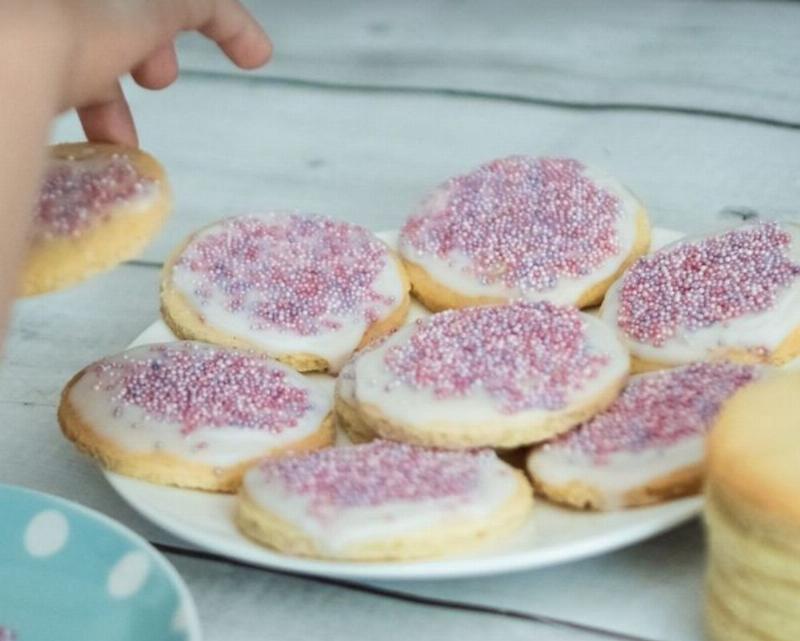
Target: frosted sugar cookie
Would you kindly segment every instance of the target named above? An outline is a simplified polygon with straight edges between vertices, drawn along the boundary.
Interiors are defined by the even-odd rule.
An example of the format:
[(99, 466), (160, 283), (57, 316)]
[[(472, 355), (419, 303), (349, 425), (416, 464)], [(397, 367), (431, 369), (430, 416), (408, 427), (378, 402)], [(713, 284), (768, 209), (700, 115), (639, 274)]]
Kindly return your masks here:
[(633, 376), (619, 397), (605, 410), (565, 435), (531, 450), (526, 465), (537, 490), (551, 500), (573, 507), (587, 509), (612, 509), (650, 504), (698, 492), (702, 483), (704, 443), (708, 432), (724, 402), (739, 389), (756, 378), (758, 371), (754, 366), (718, 362), (693, 364), (680, 368)]
[(91, 143), (58, 144), (50, 148), (44, 179), (31, 223), (30, 245), (22, 273), (21, 294), (27, 296), (63, 288), (137, 255), (161, 227), (171, 207), (170, 192), (163, 169), (154, 158), (139, 150), (114, 145)]
[(93, 456), (110, 470), (160, 484), (228, 492), (235, 491), (246, 468), (259, 458), (326, 447), (334, 442), (330, 388), (264, 356), (193, 342), (178, 342), (138, 347), (96, 362), (78, 373), (64, 389), (58, 415), (63, 432), (82, 450)]
[(674, 366), (694, 361), (722, 358), (739, 362), (782, 364), (800, 353), (800, 232), (796, 226), (766, 222), (746, 225), (711, 236), (681, 240), (637, 261), (609, 291), (601, 309), (601, 316), (618, 330), (620, 338), (633, 354), (633, 370), (642, 371)]
[(632, 261), (646, 252), (651, 238), (645, 207), (616, 180), (573, 159), (514, 156), (489, 162), (470, 173), (452, 178), (436, 189), (412, 215), (400, 233), (399, 250), (407, 267), (415, 295), (433, 311), (519, 299), (541, 300), (584, 307), (598, 304), (611, 283)]
[[(369, 432), (395, 440), (440, 447), (513, 447), (545, 440), (576, 425), (606, 407), (614, 399), (628, 375), (628, 355), (605, 323), (570, 307), (558, 307), (546, 302), (520, 302), (507, 305), (478, 307), (442, 312), (403, 327), (374, 349), (361, 353), (354, 361), (352, 386), (344, 399)], [(339, 399), (345, 397), (340, 386)]]
[(409, 308), (408, 279), (400, 262), (383, 242), (362, 227), (320, 216), (283, 212), (232, 217), (205, 228), (191, 237), (166, 264), (162, 282), (162, 312), (165, 321), (179, 337), (197, 339), (221, 345), (250, 348), (263, 352), (302, 371), (338, 371), (353, 351), (401, 325)]
[(800, 444), (800, 419), (796, 411), (800, 375), (793, 373), (766, 378), (740, 391), (723, 409), (709, 439), (707, 454), (708, 473), (705, 516), (709, 547), (706, 612), (709, 637), (715, 641), (796, 641), (800, 636)]
[(452, 554), (473, 548), (516, 529), (530, 513), (533, 493), (523, 474), (504, 463), (490, 450), (445, 451), (380, 440), (371, 443), (264, 461), (246, 473), (240, 491), (236, 522), (245, 534), (261, 543), (290, 554), (345, 560), (402, 560)]

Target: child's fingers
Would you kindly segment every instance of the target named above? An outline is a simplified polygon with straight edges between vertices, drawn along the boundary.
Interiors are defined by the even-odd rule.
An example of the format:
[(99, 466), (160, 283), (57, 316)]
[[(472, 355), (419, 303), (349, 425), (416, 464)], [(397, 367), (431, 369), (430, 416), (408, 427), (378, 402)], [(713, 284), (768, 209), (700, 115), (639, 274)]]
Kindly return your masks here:
[(178, 78), (178, 62), (174, 44), (170, 42), (159, 49), (132, 71), (133, 78), (139, 85), (148, 89), (158, 90), (168, 87)]
[(108, 142), (138, 147), (138, 138), (132, 114), (119, 82), (115, 82), (104, 100), (78, 108), (77, 112), (87, 139), (92, 142)]
[(215, 0), (213, 8), (213, 15), (199, 27), (200, 32), (215, 42), (235, 64), (243, 68), (248, 69), (259, 67), (267, 62), (272, 52), (272, 45), (267, 35), (259, 24), (238, 0)]

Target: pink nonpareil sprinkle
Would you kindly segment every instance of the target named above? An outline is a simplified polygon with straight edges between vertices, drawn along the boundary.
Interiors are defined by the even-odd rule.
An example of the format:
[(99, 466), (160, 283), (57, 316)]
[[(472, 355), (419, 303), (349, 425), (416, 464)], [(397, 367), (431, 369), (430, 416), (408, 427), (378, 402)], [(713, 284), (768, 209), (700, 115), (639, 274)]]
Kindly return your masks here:
[(591, 457), (598, 465), (606, 462), (611, 455), (621, 452), (636, 452), (673, 446), (688, 438), (706, 435), (722, 405), (733, 393), (757, 377), (757, 369), (751, 366), (730, 364), (725, 362), (693, 364), (682, 368), (634, 377), (617, 400), (607, 409), (587, 422), (549, 444), (545, 448), (575, 452)]
[(90, 368), (97, 378), (96, 388), (110, 394), (118, 412), (124, 413), (126, 407), (133, 406), (143, 409), (150, 419), (179, 424), (183, 433), (187, 434), (198, 428), (230, 426), (279, 433), (296, 426), (300, 420), (311, 408), (308, 390), (293, 384), (288, 378), (286, 371), (262, 357), (187, 343), (151, 346), (144, 351), (103, 360)]
[(617, 227), (622, 205), (618, 198), (587, 176), (583, 165), (577, 160), (515, 156), (490, 162), (471, 173), (453, 178), (438, 189), (402, 229), (401, 238), (421, 256), (433, 255), (445, 261), (465, 257), (470, 261), (466, 270), (484, 284), (502, 283), (508, 288), (539, 292), (554, 289), (561, 278), (581, 278), (619, 252)]
[(392, 296), (385, 296), (376, 290), (376, 280), (391, 259), (388, 248), (364, 228), (318, 216), (279, 213), (266, 216), (243, 216), (227, 220), (189, 244), (178, 261), (176, 268), (189, 271), (194, 279), (194, 292), (204, 304), (218, 298), (228, 312), (245, 316), (254, 330), (275, 328), (305, 336), (339, 330), (345, 321), (373, 323), (384, 315), (396, 302)]
[(663, 345), (681, 330), (694, 331), (749, 314), (765, 312), (774, 306), (778, 296), (795, 282), (800, 274), (800, 266), (788, 254), (793, 238), (776, 223), (763, 223), (730, 231), (715, 237), (679, 244), (638, 260), (624, 276), (619, 292), (618, 326), (628, 335), (637, 341), (655, 346)]
[(33, 233), (35, 239), (65, 236), (77, 236), (99, 221), (107, 218), (114, 206), (143, 196), (155, 184), (153, 180), (141, 176), (128, 158), (122, 155), (114, 155), (105, 161), (68, 161), (55, 163), (46, 173), (34, 214)]
[(556, 410), (564, 406), (570, 394), (601, 373), (610, 358), (597, 347), (589, 343), (583, 318), (575, 308), (557, 306), (544, 302), (519, 302), (511, 305), (471, 308), (444, 312), (418, 322), (412, 335), (406, 341), (387, 350), (384, 359), (389, 372), (400, 382), (413, 388), (430, 390), (439, 399), (462, 397), (481, 388), (504, 413), (511, 413), (532, 409)]
[(298, 494), (310, 499), (312, 512), (322, 510), (326, 507), (344, 508), (379, 505), (401, 501), (419, 502), (454, 497), (467, 498), (477, 490), (480, 477), (480, 466), (495, 456), (491, 450), (474, 450), (452, 451), (427, 448), (389, 441), (377, 440), (368, 444), (339, 448), (332, 448), (304, 455), (265, 460), (259, 467), (261, 481), (268, 483), (279, 483), (292, 494)]

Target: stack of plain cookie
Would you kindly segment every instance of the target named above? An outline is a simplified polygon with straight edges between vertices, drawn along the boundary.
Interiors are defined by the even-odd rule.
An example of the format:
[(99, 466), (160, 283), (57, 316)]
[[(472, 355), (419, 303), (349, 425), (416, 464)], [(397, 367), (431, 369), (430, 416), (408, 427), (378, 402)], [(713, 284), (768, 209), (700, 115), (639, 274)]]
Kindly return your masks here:
[(722, 413), (709, 441), (706, 521), (710, 547), (707, 600), (708, 633), (716, 641), (794, 641), (800, 638), (800, 479), (800, 417), (793, 411), (800, 386), (800, 374), (790, 374), (757, 383), (739, 392)]

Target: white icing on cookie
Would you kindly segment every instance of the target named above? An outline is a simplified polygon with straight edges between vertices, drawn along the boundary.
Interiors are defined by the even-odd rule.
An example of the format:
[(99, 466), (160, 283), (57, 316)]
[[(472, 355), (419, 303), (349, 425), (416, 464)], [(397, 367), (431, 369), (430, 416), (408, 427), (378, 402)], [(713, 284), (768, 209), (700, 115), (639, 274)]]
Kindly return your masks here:
[(642, 487), (652, 481), (669, 475), (689, 466), (697, 465), (702, 462), (705, 437), (695, 436), (684, 439), (676, 445), (659, 449), (651, 449), (636, 453), (622, 452), (611, 455), (603, 465), (596, 465), (590, 457), (577, 453), (566, 453), (544, 445), (529, 457), (528, 467), (532, 475), (548, 485), (556, 487), (565, 487), (572, 483), (578, 483), (590, 487), (601, 495), (603, 502), (602, 509), (611, 510), (621, 509), (625, 506), (624, 495), (631, 490)]
[(186, 460), (214, 466), (227, 467), (267, 454), (270, 450), (301, 441), (316, 432), (332, 407), (331, 386), (303, 376), (292, 369), (265, 357), (210, 346), (202, 343), (181, 342), (138, 347), (104, 359), (87, 368), (70, 390), (68, 400), (84, 423), (95, 433), (130, 453), (166, 453)]
[(320, 356), (328, 362), (330, 371), (336, 372), (358, 345), (370, 325), (387, 317), (396, 310), (406, 296), (402, 268), (383, 242), (361, 227), (317, 216), (274, 212), (268, 214), (244, 216), (225, 220), (202, 231), (191, 240), (172, 269), (171, 283), (208, 324), (228, 334), (243, 338), (274, 356), (309, 354)]
[[(148, 212), (160, 194), (162, 187), (157, 180), (143, 177), (136, 166), (128, 156), (118, 153), (107, 153), (88, 145), (74, 146), (81, 156), (62, 156), (52, 155), (49, 159), (35, 208), (30, 233), (32, 242), (39, 242), (67, 237), (76, 238), (86, 233), (97, 225), (108, 220), (110, 216), (122, 214), (128, 215)], [(63, 153), (57, 145), (51, 153)]]
[[(546, 303), (518, 303), (512, 306), (474, 308), (444, 312), (403, 327), (377, 348), (359, 355), (353, 362), (353, 380), (342, 384), (339, 391), (360, 406), (376, 407), (382, 416), (395, 424), (415, 426), (474, 426), (478, 425), (523, 426), (534, 424), (558, 412), (590, 403), (627, 374), (629, 357), (607, 326), (597, 319), (569, 308), (555, 308)], [(434, 336), (419, 348), (439, 350), (416, 363), (413, 344), (420, 329), (424, 330), (431, 321), (449, 326), (446, 332), (453, 332), (444, 339)], [(412, 380), (387, 363), (387, 356), (397, 350), (404, 350), (406, 364), (423, 373), (421, 380)], [(468, 368), (490, 367), (485, 376)], [(524, 362), (530, 368), (521, 379), (520, 372)], [(548, 374), (537, 375), (536, 366), (549, 370)], [(511, 336), (521, 336), (519, 343), (508, 342)], [(544, 333), (538, 338), (529, 333), (539, 330)], [(496, 334), (492, 336), (487, 328), (496, 328)], [(503, 325), (513, 315), (510, 326)]]
[[(575, 161), (553, 161), (549, 159), (509, 158), (486, 165), (473, 174), (456, 178), (440, 187), (426, 200), (401, 233), (398, 245), (401, 256), (424, 269), (433, 280), (465, 296), (513, 299), (544, 300), (558, 304), (574, 304), (593, 286), (612, 276), (633, 251), (637, 228), (637, 217), (644, 209), (634, 196), (618, 182), (600, 170), (581, 165)], [(535, 207), (547, 208), (547, 204), (563, 198), (576, 200), (583, 196), (583, 190), (557, 185), (560, 168), (552, 171), (552, 179), (529, 185), (530, 192), (513, 193), (506, 202), (497, 194), (486, 190), (487, 179), (469, 187), (469, 178), (496, 164), (506, 168), (501, 173), (514, 175), (516, 162), (531, 164), (550, 161), (575, 163), (563, 171), (565, 184), (582, 179), (608, 197), (589, 198), (575, 208), (591, 222), (576, 226), (584, 232), (594, 224), (605, 224), (607, 228), (586, 239), (586, 246), (581, 246), (576, 230), (565, 231), (563, 240), (553, 242), (552, 252), (541, 249), (546, 239), (532, 234)], [(441, 216), (450, 227), (485, 226), (487, 230), (478, 234), (457, 232), (461, 239), (453, 242), (450, 230), (430, 231), (444, 222), (431, 222)], [(606, 242), (615, 249), (592, 255), (604, 233)], [(571, 267), (559, 262), (565, 253), (582, 256)], [(557, 236), (555, 218), (539, 232), (543, 235)], [(476, 273), (475, 253), (482, 255), (487, 263)], [(521, 180), (508, 181), (519, 191)], [(512, 278), (504, 278), (505, 272), (515, 272)], [(591, 216), (595, 209), (606, 216)], [(488, 243), (497, 244), (495, 250), (488, 250)], [(584, 269), (588, 261), (594, 261), (589, 270)], [(469, 253), (460, 248), (462, 244), (469, 246)], [(504, 231), (495, 231), (502, 225), (508, 226)], [(475, 203), (482, 199), (486, 201), (478, 207)], [(460, 213), (465, 208), (473, 213)]]
[[(356, 360), (366, 353), (378, 347), (384, 338), (372, 343), (353, 355), (345, 364), (341, 369), (335, 380), (335, 394), (347, 403), (352, 405), (355, 401), (355, 364)], [(426, 318), (432, 314), (416, 301), (412, 299), (406, 321), (406, 325), (413, 324), (416, 320)], [(384, 238), (392, 246), (391, 238)]]
[(343, 555), (348, 549), (431, 529), (434, 537), (436, 527), (463, 523), (467, 526), (487, 520), (513, 497), (519, 486), (515, 473), (491, 451), (454, 451), (436, 450), (386, 441), (374, 442), (346, 448), (334, 448), (304, 455), (263, 462), (249, 471), (244, 477), (243, 490), (256, 505), (298, 528), (313, 540), (318, 548), (331, 556)]
[(704, 362), (673, 369), (633, 376), (619, 398), (607, 409), (568, 433), (531, 451), (527, 464), (531, 477), (554, 492), (567, 491), (572, 483), (587, 486), (600, 495), (604, 509), (616, 509), (625, 506), (626, 494), (689, 467), (702, 465), (705, 438), (723, 403), (739, 389), (763, 374), (763, 370), (752, 366), (736, 365), (725, 362)]
[[(632, 271), (638, 268), (635, 264), (607, 292), (601, 311), (602, 318), (608, 323), (617, 327), (620, 338), (633, 354), (642, 360), (670, 364), (679, 364), (708, 358), (716, 352), (732, 349), (751, 350), (764, 357), (777, 348), (800, 324), (800, 277), (793, 277), (789, 286), (779, 288), (767, 309), (742, 313), (709, 325), (690, 328), (684, 325), (676, 329), (674, 334), (658, 344), (637, 339), (619, 326), (621, 292)], [(790, 225), (783, 225), (778, 228), (790, 236), (790, 244), (782, 253), (786, 262), (800, 268), (800, 229)], [(652, 256), (679, 250), (690, 245), (698, 245), (710, 239), (720, 239), (724, 233), (686, 238), (670, 244)], [(719, 278), (730, 280), (735, 277), (725, 265), (734, 266), (748, 260), (745, 247), (739, 253), (731, 251), (732, 263), (724, 263), (722, 258), (714, 259), (720, 267)], [(655, 318), (669, 317), (672, 312), (669, 308), (669, 301), (664, 300), (658, 310), (654, 309), (643, 313), (642, 318), (650, 322)], [(740, 287), (740, 292), (749, 287), (764, 289), (759, 280), (769, 267), (754, 269), (753, 277)], [(663, 282), (652, 281), (652, 291), (667, 299)], [(732, 231), (741, 232), (763, 228), (763, 225), (745, 225)], [(731, 296), (731, 302), (722, 302), (725, 306), (738, 304)], [(702, 301), (704, 294), (699, 291), (697, 300)]]

